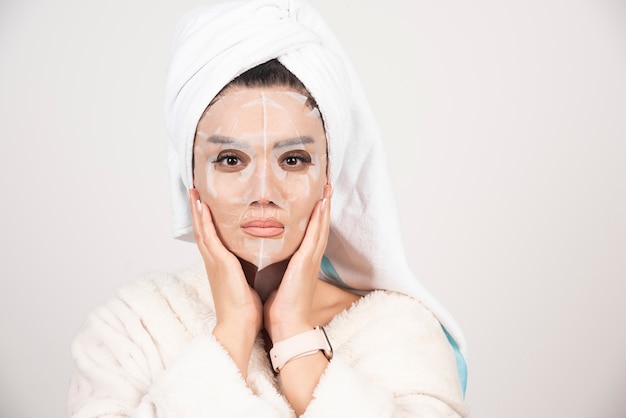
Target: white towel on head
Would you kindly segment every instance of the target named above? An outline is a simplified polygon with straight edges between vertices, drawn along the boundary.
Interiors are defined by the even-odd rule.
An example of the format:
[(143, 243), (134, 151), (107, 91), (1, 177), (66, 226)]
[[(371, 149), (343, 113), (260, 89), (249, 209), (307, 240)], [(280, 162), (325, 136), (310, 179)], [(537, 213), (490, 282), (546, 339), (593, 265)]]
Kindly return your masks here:
[(465, 341), (456, 322), (437, 300), (432, 297), (411, 272), (406, 261), (389, 173), (386, 164), (383, 142), (355, 70), (330, 29), (318, 13), (304, 0), (251, 0), (208, 5), (194, 10), (182, 19), (176, 31), (172, 58), (166, 85), (165, 104), (166, 125), (170, 136), (169, 162), (171, 173), (174, 233), (180, 239), (193, 240), (191, 217), (187, 197), (187, 189), (192, 187), (192, 151), (196, 126), (206, 107), (220, 90), (235, 77), (258, 64), (276, 58), (301, 80), (317, 102), (324, 119), (329, 148), (330, 176), (334, 189), (331, 218), (331, 230), (325, 256), (329, 259), (343, 282), (356, 289), (390, 289), (414, 296), (429, 308), (451, 334), (464, 353)]

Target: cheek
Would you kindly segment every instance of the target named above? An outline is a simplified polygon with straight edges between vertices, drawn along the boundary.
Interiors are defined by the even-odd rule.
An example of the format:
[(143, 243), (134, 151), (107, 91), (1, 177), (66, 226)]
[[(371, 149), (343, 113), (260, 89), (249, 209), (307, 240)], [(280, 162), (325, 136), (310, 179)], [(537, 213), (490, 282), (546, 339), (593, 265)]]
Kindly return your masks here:
[(221, 238), (228, 237), (232, 235), (228, 230), (238, 230), (241, 219), (248, 205), (248, 197), (250, 193), (249, 183), (253, 175), (253, 171), (250, 166), (238, 173), (226, 173), (217, 171), (212, 163), (208, 163), (203, 169), (202, 181), (198, 181), (198, 187), (204, 182), (202, 190), (199, 190), (202, 198), (210, 208), (212, 217), (218, 234)]
[(326, 183), (326, 177), (325, 166), (317, 157), (313, 157), (312, 161), (313, 165), (310, 166), (305, 175), (294, 173), (289, 173), (287, 178), (295, 184), (291, 189), (293, 193), (292, 200), (305, 200), (313, 203), (322, 197), (324, 184)]
[(324, 169), (320, 164), (316, 164), (307, 171), (306, 175), (295, 173), (288, 173), (285, 178), (285, 193), (284, 206), (292, 221), (291, 225), (296, 231), (301, 232), (305, 231), (312, 211), (317, 201), (322, 198), (324, 185), (326, 182), (326, 178)]
[(301, 207), (302, 202), (311, 199), (315, 201), (322, 197), (323, 187), (326, 181), (325, 166), (317, 157), (312, 156), (312, 164), (305, 173), (296, 171), (296, 172), (285, 171), (281, 166), (277, 164), (272, 166), (275, 181), (275, 185), (273, 186), (280, 197), (284, 205), (289, 206), (296, 204)]
[(234, 173), (225, 173), (216, 170), (213, 164), (207, 164), (204, 174), (206, 188), (206, 192), (210, 200), (216, 201), (220, 201), (229, 206), (235, 206), (246, 205), (249, 201), (251, 190), (250, 185), (254, 177), (254, 168), (251, 164), (242, 171)]

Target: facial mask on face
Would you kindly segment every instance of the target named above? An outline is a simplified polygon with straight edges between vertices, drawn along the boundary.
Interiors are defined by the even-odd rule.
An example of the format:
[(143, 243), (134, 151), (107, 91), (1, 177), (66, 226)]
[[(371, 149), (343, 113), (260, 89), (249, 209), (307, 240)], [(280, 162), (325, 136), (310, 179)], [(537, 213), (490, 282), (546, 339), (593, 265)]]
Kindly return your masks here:
[(199, 122), (194, 147), (194, 181), (203, 199), (210, 208), (218, 234), (227, 248), (239, 257), (253, 264), (260, 270), (271, 264), (287, 259), (296, 251), (304, 235), (313, 206), (321, 198), (326, 178), (326, 139), (319, 111), (310, 108), (303, 94), (278, 88), (249, 89), (245, 88), (228, 90), (209, 107)]

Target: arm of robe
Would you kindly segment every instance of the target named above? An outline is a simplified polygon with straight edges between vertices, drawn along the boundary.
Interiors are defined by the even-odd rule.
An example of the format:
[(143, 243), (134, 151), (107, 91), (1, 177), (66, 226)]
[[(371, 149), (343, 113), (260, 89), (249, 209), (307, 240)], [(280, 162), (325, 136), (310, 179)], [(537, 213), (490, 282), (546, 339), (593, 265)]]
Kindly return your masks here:
[(314, 392), (314, 398), (303, 415), (304, 418), (324, 418), (355, 416), (363, 418), (406, 417), (440, 418), (445, 417), (467, 417), (468, 412), (464, 402), (454, 353), (438, 321), (422, 304), (407, 296), (378, 290), (369, 294), (349, 311), (337, 316), (326, 329), (335, 353)]
[[(273, 387), (253, 384), (254, 390), (246, 384), (238, 369), (226, 351), (210, 333), (214, 319), (210, 317), (211, 312), (189, 307), (195, 303), (194, 296), (172, 297), (177, 291), (188, 292), (176, 283), (165, 291), (161, 281), (143, 283), (122, 291), (118, 297), (90, 314), (73, 342), (72, 351), (75, 368), (68, 397), (68, 412), (74, 418), (117, 417), (152, 418), (244, 417), (293, 417), (293, 411)], [(206, 329), (202, 333), (203, 326), (197, 326), (202, 321)]]

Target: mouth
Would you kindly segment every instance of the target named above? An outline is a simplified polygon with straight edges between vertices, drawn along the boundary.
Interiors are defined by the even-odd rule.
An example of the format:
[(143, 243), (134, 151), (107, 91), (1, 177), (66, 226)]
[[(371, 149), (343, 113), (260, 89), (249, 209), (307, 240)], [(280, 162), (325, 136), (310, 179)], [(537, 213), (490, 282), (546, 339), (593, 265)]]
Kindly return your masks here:
[(284, 233), (284, 225), (276, 220), (268, 219), (256, 219), (244, 223), (240, 226), (246, 234), (256, 237), (267, 238), (276, 237)]

